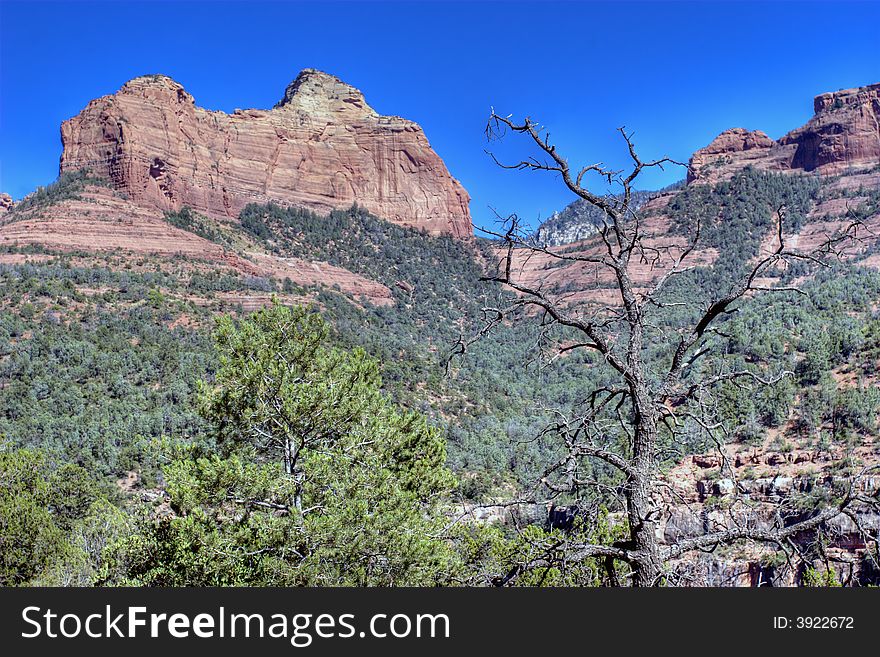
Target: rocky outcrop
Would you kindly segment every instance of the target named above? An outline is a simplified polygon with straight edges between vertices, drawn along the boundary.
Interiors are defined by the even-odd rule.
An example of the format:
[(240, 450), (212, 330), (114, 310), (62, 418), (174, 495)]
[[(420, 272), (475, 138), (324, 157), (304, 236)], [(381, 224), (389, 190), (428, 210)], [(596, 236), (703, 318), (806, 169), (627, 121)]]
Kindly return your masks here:
[(868, 87), (823, 94), (814, 99), (815, 116), (803, 127), (793, 131), (781, 138), (778, 143), (783, 147), (796, 145), (791, 164), (792, 168), (808, 171), (818, 170), (824, 174), (840, 173), (854, 167), (880, 165), (880, 83)]
[(12, 209), (14, 205), (14, 201), (10, 195), (6, 193), (0, 193), (0, 215), (4, 214)]
[(713, 182), (726, 179), (748, 165), (763, 170), (817, 172), (827, 176), (880, 165), (880, 83), (865, 87), (818, 95), (814, 101), (814, 116), (808, 123), (775, 141), (762, 132), (735, 128), (722, 133), (706, 147), (697, 151), (691, 159), (688, 181)]
[[(692, 455), (664, 474), (665, 487), (658, 500), (665, 512), (660, 523), (662, 541), (668, 545), (713, 531), (744, 527), (767, 531), (794, 524), (810, 517), (815, 500), (831, 499), (848, 491), (869, 500), (880, 487), (880, 477), (869, 475), (854, 479), (839, 467), (849, 459), (859, 462), (859, 469), (875, 466), (879, 460), (873, 438), (868, 437), (859, 445), (846, 450), (840, 448), (775, 451), (766, 444), (723, 455), (719, 452)], [(671, 565), (683, 584), (702, 586), (792, 586), (802, 584), (806, 562), (795, 568), (781, 559), (776, 545), (740, 543), (700, 558), (689, 555)], [(840, 582), (850, 585), (876, 584), (880, 579), (872, 566), (866, 536), (874, 536), (880, 528), (880, 514), (869, 504), (855, 503), (849, 509), (850, 515), (841, 514), (822, 523), (825, 558), (811, 565), (821, 571), (831, 567)], [(793, 534), (790, 540), (801, 548), (801, 557), (810, 559), (823, 556), (815, 553), (815, 532)]]
[(118, 93), (91, 101), (79, 115), (63, 123), (61, 172), (86, 168), (109, 179), (117, 190), (125, 192), (134, 202), (164, 210), (178, 210), (185, 205), (214, 217), (235, 217), (247, 203), (275, 201), (321, 211), (352, 206), (354, 202), (387, 221), (465, 239), (472, 234), (467, 192), (449, 173), (417, 124), (399, 117), (378, 115), (366, 102), (360, 91), (325, 73), (307, 69), (290, 84), (280, 102), (271, 110), (237, 110), (232, 114), (201, 109), (179, 83), (162, 75), (143, 76), (126, 83)]
[(702, 151), (708, 154), (713, 154), (750, 151), (756, 149), (766, 149), (774, 146), (774, 141), (762, 131), (749, 131), (743, 128), (732, 128), (722, 133)]
[(695, 152), (690, 161), (688, 176), (688, 183), (697, 180), (708, 182), (715, 182), (749, 165), (756, 166), (764, 169), (783, 170), (790, 167), (790, 155), (780, 154), (775, 141), (761, 131), (749, 131), (743, 128), (733, 128), (723, 132), (706, 147)]
[[(760, 130), (751, 131), (740, 127), (725, 130), (708, 145), (694, 153), (689, 164), (687, 182), (713, 183), (725, 180), (749, 166), (765, 171), (786, 172), (815, 172), (826, 175), (849, 174), (850, 179), (862, 178), (854, 185), (876, 186), (876, 181), (864, 180), (872, 168), (880, 165), (880, 83), (866, 87), (818, 95), (814, 101), (814, 116), (806, 125), (791, 132), (776, 141)], [(560, 212), (555, 213), (536, 230), (533, 239), (542, 246), (559, 246), (589, 239), (603, 222), (602, 213), (578, 199)], [(663, 193), (674, 193), (678, 187), (674, 185), (658, 192), (638, 191), (634, 196), (633, 210), (638, 210), (649, 200)]]

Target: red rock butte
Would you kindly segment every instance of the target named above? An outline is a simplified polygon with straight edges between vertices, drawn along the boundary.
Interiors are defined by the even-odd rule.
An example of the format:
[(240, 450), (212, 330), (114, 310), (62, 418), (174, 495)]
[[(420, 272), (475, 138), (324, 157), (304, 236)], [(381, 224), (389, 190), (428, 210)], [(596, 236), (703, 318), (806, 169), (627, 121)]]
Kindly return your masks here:
[(83, 169), (104, 177), (136, 203), (174, 212), (185, 206), (213, 217), (235, 217), (246, 204), (272, 201), (324, 212), (357, 204), (384, 219), (439, 235), (467, 238), (473, 235), (467, 193), (430, 146), (420, 126), (406, 119), (375, 113), (359, 90), (326, 73), (306, 68), (287, 88), (283, 97), (272, 110), (237, 110), (232, 114), (200, 108), (180, 84), (163, 75), (142, 76), (129, 81), (117, 93), (93, 100), (75, 117), (62, 124), (61, 172)]
[(726, 179), (749, 164), (761, 170), (817, 172), (828, 176), (880, 165), (880, 83), (859, 88), (821, 94), (814, 99), (814, 116), (803, 126), (792, 131), (775, 141), (762, 132), (735, 128), (723, 132), (706, 147), (697, 151), (691, 159), (688, 181), (713, 182)]

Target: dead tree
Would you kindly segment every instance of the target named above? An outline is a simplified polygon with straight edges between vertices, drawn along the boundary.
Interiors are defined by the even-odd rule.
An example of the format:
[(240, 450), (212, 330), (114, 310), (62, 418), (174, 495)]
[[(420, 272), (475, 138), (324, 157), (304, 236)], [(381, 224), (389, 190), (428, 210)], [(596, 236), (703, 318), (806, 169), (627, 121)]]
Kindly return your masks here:
[[(796, 251), (786, 244), (784, 207), (777, 210), (774, 245), (745, 266), (742, 278), (730, 288), (706, 300), (668, 300), (664, 295), (673, 280), (696, 267), (694, 256), (701, 244), (702, 225), (693, 225), (686, 239), (676, 244), (664, 243), (646, 232), (641, 213), (633, 210), (634, 183), (644, 170), (678, 163), (668, 158), (644, 162), (638, 155), (631, 134), (620, 128), (632, 165), (625, 171), (615, 171), (599, 163), (573, 170), (551, 141), (547, 132), (528, 117), (520, 123), (492, 112), (486, 132), (491, 141), (510, 133), (525, 136), (539, 155), (509, 165), (495, 160), (503, 168), (546, 172), (557, 175), (572, 193), (601, 212), (605, 220), (597, 227), (596, 248), (582, 250), (545, 247), (525, 234), (515, 216), (508, 219), (503, 231), (488, 231), (503, 244), (497, 273), (486, 277), (514, 293), (503, 306), (485, 308), (486, 323), (473, 336), (461, 338), (452, 353), (465, 354), (470, 344), (489, 335), (492, 328), (515, 317), (532, 316), (546, 332), (563, 326), (569, 340), (556, 346), (556, 355), (581, 349), (598, 353), (600, 365), (611, 370), (618, 384), (593, 391), (585, 410), (572, 417), (562, 418), (548, 429), (561, 439), (563, 456), (547, 468), (539, 484), (523, 501), (547, 501), (592, 484), (579, 475), (584, 460), (598, 461), (617, 472), (621, 484), (615, 491), (626, 519), (628, 539), (612, 544), (568, 544), (563, 558), (569, 563), (585, 559), (627, 563), (631, 585), (645, 588), (664, 583), (670, 562), (691, 551), (707, 551), (742, 540), (788, 546), (793, 536), (816, 529), (842, 513), (852, 515), (855, 504), (877, 504), (877, 498), (861, 494), (855, 481), (840, 498), (792, 524), (781, 522), (769, 530), (732, 516), (728, 525), (667, 545), (658, 538), (658, 526), (664, 514), (659, 466), (667, 440), (661, 441), (661, 434), (675, 439), (687, 424), (718, 439), (719, 421), (708, 408), (711, 391), (725, 382), (745, 380), (758, 384), (771, 384), (792, 373), (786, 371), (767, 377), (750, 369), (730, 370), (695, 376), (696, 367), (713, 349), (711, 337), (724, 317), (746, 298), (762, 292), (798, 291), (794, 286), (767, 284), (767, 274), (796, 260), (822, 266), (829, 256), (840, 255), (843, 244), (856, 238), (857, 222), (831, 236), (811, 252)], [(525, 258), (537, 257), (594, 269), (598, 275), (607, 275), (614, 293), (613, 302), (572, 301), (518, 275)], [(668, 336), (668, 351), (660, 372), (645, 360), (651, 312), (677, 305), (697, 305), (696, 321)], [(494, 578), (497, 585), (512, 582), (524, 568), (552, 565), (557, 557), (548, 554), (546, 559), (534, 559)], [(612, 196), (590, 192), (585, 179), (594, 175), (620, 192)], [(655, 271), (648, 284), (634, 280), (634, 266)], [(609, 417), (618, 424), (610, 431)]]

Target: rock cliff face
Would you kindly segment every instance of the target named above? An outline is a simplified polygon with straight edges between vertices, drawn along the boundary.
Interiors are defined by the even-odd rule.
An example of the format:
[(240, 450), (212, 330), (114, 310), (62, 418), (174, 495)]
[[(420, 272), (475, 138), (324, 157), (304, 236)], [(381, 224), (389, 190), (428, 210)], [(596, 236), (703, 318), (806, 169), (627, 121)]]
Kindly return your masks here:
[(688, 181), (714, 182), (728, 178), (743, 167), (750, 165), (763, 170), (816, 172), (827, 175), (841, 174), (851, 170), (880, 165), (880, 83), (869, 86), (818, 95), (814, 101), (814, 116), (805, 126), (791, 131), (776, 142), (762, 132), (735, 128), (722, 133), (706, 147), (697, 151), (691, 159), (691, 170)]
[(95, 99), (79, 115), (63, 123), (61, 172), (87, 168), (107, 178), (136, 203), (175, 211), (185, 206), (215, 217), (235, 217), (247, 203), (274, 201), (322, 211), (348, 207), (356, 202), (381, 218), (405, 225), (466, 239), (472, 234), (467, 194), (459, 182), (452, 177), (418, 125), (400, 117), (381, 116), (368, 105), (360, 91), (327, 74), (307, 68), (289, 85), (281, 101), (271, 110), (237, 110), (232, 114), (201, 109), (181, 85), (166, 76), (145, 76), (131, 80), (116, 94)]

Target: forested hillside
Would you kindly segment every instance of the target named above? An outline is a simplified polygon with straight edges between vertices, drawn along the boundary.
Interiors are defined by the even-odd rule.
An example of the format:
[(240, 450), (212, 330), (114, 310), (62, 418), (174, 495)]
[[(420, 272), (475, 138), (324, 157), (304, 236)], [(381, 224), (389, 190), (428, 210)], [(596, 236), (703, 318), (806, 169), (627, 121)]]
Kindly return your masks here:
[[(460, 337), (478, 331), (487, 318), (484, 309), (510, 303), (517, 297), (483, 278), (498, 262), (497, 245), (483, 239), (470, 243), (386, 222), (357, 207), (323, 215), (271, 203), (244, 208), (236, 225), (220, 224), (187, 209), (164, 217), (168, 224), (226, 248), (327, 263), (388, 287), (393, 302), (378, 305), (331, 287), (303, 287), (292, 280), (248, 275), (172, 257), (135, 257), (6, 245), (0, 257), (0, 420), (3, 517), (21, 520), (1, 525), (2, 583), (293, 584), (486, 583), (560, 531), (539, 518), (526, 536), (505, 525), (475, 529), (467, 522), (439, 543), (432, 537), (463, 506), (512, 499), (532, 486), (561, 452), (541, 429), (610, 382), (591, 353), (547, 354), (540, 321), (504, 322), (460, 355), (455, 346)], [(769, 386), (729, 385), (721, 391), (718, 410), (734, 447), (775, 451), (843, 450), (837, 471), (876, 459), (877, 369), (880, 356), (880, 274), (869, 267), (874, 246), (806, 280), (798, 269), (780, 269), (771, 275), (802, 290), (745, 300), (722, 322), (713, 338), (727, 366), (767, 374), (788, 368), (796, 373)], [(647, 355), (659, 364), (669, 357), (668, 332), (694, 318), (675, 299), (721, 294), (773, 234), (775, 214), (784, 207), (788, 232), (809, 235), (809, 226), (830, 222), (824, 210), (833, 206), (859, 219), (876, 215), (880, 191), (842, 188), (836, 179), (745, 171), (727, 181), (676, 190), (662, 209), (669, 237), (686, 234), (698, 221), (716, 258), (680, 277), (667, 292), (670, 308), (657, 308)], [(279, 453), (260, 441), (256, 418), (266, 411), (221, 396), (254, 374), (239, 352), (271, 338), (287, 349), (275, 331), (287, 321), (283, 308), (303, 304), (320, 316), (297, 329), (316, 351), (291, 355), (316, 382), (350, 376), (353, 424), (318, 437), (299, 484), (290, 489)], [(351, 493), (371, 488), (396, 502), (382, 521), (423, 537), (414, 543), (375, 534), (364, 548), (386, 555), (370, 567), (353, 567), (361, 555), (340, 551), (360, 506), (380, 503)], [(567, 570), (546, 568), (544, 583), (599, 583), (605, 575), (589, 560)], [(295, 412), (336, 422), (324, 400), (294, 386), (284, 398)], [(663, 458), (667, 469), (714, 446), (697, 432), (688, 443), (672, 445)], [(45, 210), (82, 192), (80, 178), (37, 194), (30, 203)], [(598, 540), (612, 540), (614, 525), (596, 518), (579, 530)], [(383, 448), (364, 448), (363, 433), (376, 432), (378, 416), (388, 442)], [(311, 504), (327, 512), (308, 517), (308, 537), (295, 539), (301, 512)], [(364, 468), (338, 469), (356, 449), (363, 449)], [(598, 467), (591, 475), (607, 487), (619, 484), (611, 472)], [(349, 491), (348, 505), (333, 505), (325, 490)], [(38, 558), (29, 559), (4, 547), (24, 542)], [(255, 423), (229, 433), (229, 417), (248, 418)], [(189, 557), (178, 551), (183, 544), (203, 546)], [(555, 328), (554, 340), (567, 340), (566, 331)], [(221, 564), (211, 562), (217, 554), (231, 555)], [(661, 210), (643, 206), (648, 218)], [(425, 513), (407, 514), (406, 504)], [(557, 504), (578, 501), (562, 495)]]

